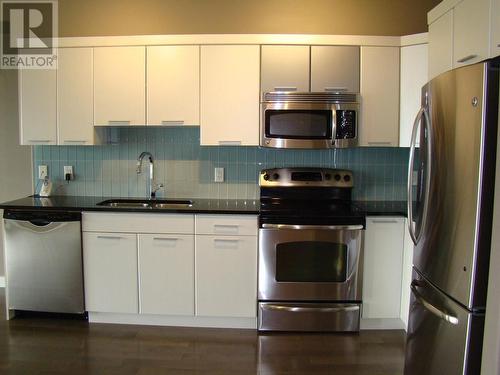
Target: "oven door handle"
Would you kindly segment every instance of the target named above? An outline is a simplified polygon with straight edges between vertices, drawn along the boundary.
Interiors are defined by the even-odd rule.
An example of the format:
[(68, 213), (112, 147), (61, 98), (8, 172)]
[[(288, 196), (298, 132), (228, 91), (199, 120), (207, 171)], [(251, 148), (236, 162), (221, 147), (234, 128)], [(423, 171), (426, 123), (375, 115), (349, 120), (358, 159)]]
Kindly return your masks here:
[(281, 224), (262, 224), (262, 228), (267, 229), (272, 229), (295, 230), (361, 230), (365, 229), (363, 225), (303, 225)]
[(359, 305), (340, 306), (334, 307), (305, 307), (287, 306), (271, 304), (262, 304), (261, 307), (264, 310), (292, 312), (321, 312), (325, 313), (329, 312), (350, 311), (357, 311), (360, 309)]

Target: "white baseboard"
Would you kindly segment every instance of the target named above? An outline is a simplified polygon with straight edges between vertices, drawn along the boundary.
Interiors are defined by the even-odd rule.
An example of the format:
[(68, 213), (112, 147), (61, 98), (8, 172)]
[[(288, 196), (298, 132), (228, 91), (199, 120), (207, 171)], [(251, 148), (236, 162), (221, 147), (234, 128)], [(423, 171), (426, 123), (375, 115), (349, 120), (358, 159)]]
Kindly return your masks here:
[(405, 326), (402, 320), (397, 318), (392, 319), (361, 319), (360, 326), (360, 330), (405, 330)]
[(130, 314), (108, 313), (88, 312), (89, 323), (131, 324), (136, 325), (169, 326), (188, 327), (221, 328), (257, 329), (257, 318), (232, 318), (210, 317), (188, 316), (174, 316), (152, 315)]
[(5, 278), (4, 276), (0, 276), (0, 288), (5, 288)]

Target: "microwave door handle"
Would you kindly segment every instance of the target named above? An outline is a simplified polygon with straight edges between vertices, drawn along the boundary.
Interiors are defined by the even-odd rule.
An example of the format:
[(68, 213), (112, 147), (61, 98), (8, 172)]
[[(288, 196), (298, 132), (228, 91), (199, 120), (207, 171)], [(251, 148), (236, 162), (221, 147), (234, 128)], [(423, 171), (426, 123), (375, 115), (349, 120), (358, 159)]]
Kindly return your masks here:
[(337, 128), (336, 130), (337, 122), (337, 113), (336, 109), (332, 109), (332, 144), (334, 144), (336, 143), (337, 135)]

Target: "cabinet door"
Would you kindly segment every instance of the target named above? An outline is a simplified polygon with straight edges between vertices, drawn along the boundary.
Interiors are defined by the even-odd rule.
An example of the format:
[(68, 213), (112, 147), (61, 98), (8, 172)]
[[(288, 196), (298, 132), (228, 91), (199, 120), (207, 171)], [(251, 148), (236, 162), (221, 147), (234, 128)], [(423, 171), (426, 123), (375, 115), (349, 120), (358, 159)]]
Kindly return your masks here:
[(147, 48), (147, 125), (156, 125), (173, 126), (182, 125), (199, 125), (199, 46), (152, 46)]
[(194, 315), (194, 235), (147, 235), (139, 234), (139, 249), (140, 310), (141, 314), (186, 315)]
[(401, 70), (400, 77), (401, 81), (400, 88), (400, 116), (399, 147), (410, 147), (410, 142), (411, 134), (415, 117), (421, 106), (421, 90), (428, 80), (428, 44), (417, 45), (404, 47), (401, 48)]
[(37, 70), (25, 69), (18, 72), (19, 88), (19, 112), (20, 134), (20, 143), (23, 145), (53, 145), (57, 143), (57, 126), (56, 105), (57, 101), (56, 94), (57, 89), (56, 78), (56, 74), (57, 70)]
[(363, 308), (363, 318), (400, 318), (400, 307), (404, 233), (404, 218), (367, 218), (366, 225), (364, 253), (363, 290), (362, 294)]
[(138, 313), (137, 253), (137, 239), (135, 234), (102, 233), (94, 233), (88, 232), (83, 234), (84, 281), (86, 310), (93, 312), (128, 313)]
[(92, 145), (94, 140), (93, 115), (93, 52), (92, 48), (60, 48), (58, 55), (57, 88), (58, 130), (58, 138), (59, 144), (66, 145)]
[(360, 70), (360, 49), (356, 46), (311, 46), (311, 91), (315, 92), (328, 91), (338, 92), (342, 91), (358, 93), (360, 88), (359, 86)]
[(224, 236), (196, 235), (196, 315), (201, 316), (236, 317), (256, 317), (257, 294), (256, 290), (257, 282), (257, 236)]
[(414, 245), (408, 230), (407, 227), (407, 220), (405, 220), (404, 235), (404, 246), (402, 268), (401, 298), (401, 305), (400, 316), (406, 328), (408, 324), (408, 320), (410, 305), (410, 294), (411, 296), (410, 286), (412, 279), (412, 269), (413, 253)]
[(145, 125), (145, 47), (99, 47), (94, 49), (94, 121), (95, 125), (125, 126), (130, 125)]
[(245, 145), (249, 146), (258, 145), (259, 121), (259, 46), (224, 45), (201, 46), (201, 145)]
[(500, 55), (500, 0), (492, 0), (491, 24), (491, 52), (490, 57), (495, 57)]
[(310, 91), (310, 46), (282, 46), (271, 45), (262, 47), (261, 66), (261, 92), (282, 91), (293, 91), (306, 92)]
[(490, 30), (489, 25), (490, 17), (489, 13), (490, 7), (490, 0), (464, 0), (455, 6), (454, 10), (453, 29), (453, 68), (474, 63), (481, 61), (489, 57), (489, 34)]
[[(360, 146), (380, 146), (384, 147), (391, 146), (397, 147), (399, 143), (399, 71), (400, 47), (362, 47), (361, 52), (361, 97), (360, 142)], [(380, 68), (384, 66), (382, 74)]]
[(451, 70), (453, 66), (453, 9), (451, 9), (430, 25), (429, 26), (429, 80), (444, 72)]

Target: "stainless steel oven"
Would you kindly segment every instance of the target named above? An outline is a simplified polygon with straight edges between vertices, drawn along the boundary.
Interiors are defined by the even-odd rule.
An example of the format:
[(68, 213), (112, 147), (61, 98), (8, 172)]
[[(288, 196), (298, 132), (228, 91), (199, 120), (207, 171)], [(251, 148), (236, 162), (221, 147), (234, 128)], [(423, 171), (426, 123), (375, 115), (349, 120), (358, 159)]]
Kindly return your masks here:
[(362, 280), (360, 275), (365, 222), (363, 214), (355, 210), (350, 201), (350, 193), (352, 186), (352, 175), (349, 171), (292, 169), (265, 170), (261, 175), (261, 207), (259, 237), (258, 318), (258, 328), (262, 331), (274, 330), (285, 331), (359, 331)]
[(282, 148), (304, 148), (317, 149), (353, 147), (358, 145), (358, 131), (359, 99), (357, 94), (343, 93), (307, 93), (285, 92), (272, 92), (264, 94), (261, 106), (262, 110), (261, 125), (261, 139), (260, 143), (261, 147)]

